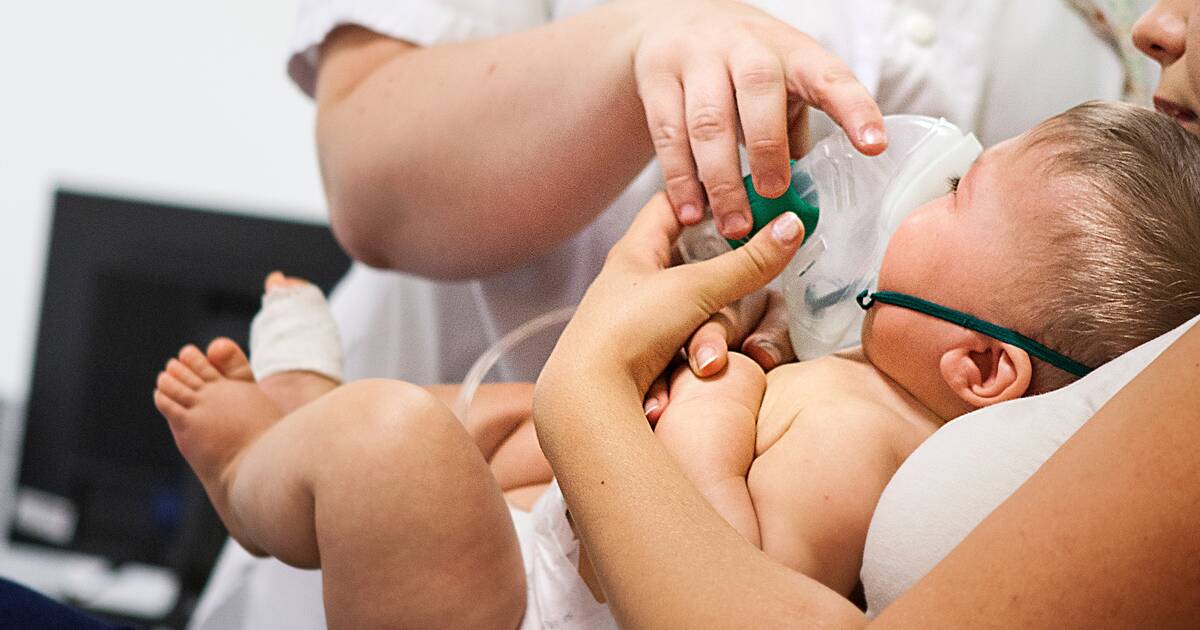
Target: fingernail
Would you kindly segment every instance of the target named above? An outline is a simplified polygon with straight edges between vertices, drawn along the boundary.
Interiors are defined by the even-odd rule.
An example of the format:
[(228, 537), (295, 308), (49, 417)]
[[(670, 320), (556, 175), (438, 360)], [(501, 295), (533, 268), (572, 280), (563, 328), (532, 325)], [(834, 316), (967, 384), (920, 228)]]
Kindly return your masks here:
[(802, 231), (803, 226), (798, 216), (792, 212), (785, 212), (775, 220), (772, 226), (772, 235), (779, 244), (786, 246), (790, 245), (798, 238)]
[(682, 205), (679, 209), (679, 215), (681, 222), (689, 225), (699, 221), (702, 217), (702, 213), (698, 207), (694, 204), (689, 203)]
[(702, 371), (718, 359), (718, 352), (710, 346), (703, 346), (696, 353), (695, 359), (697, 367), (697, 371)]
[(756, 189), (762, 195), (774, 198), (786, 191), (786, 184), (784, 178), (777, 175), (768, 175), (762, 179)]
[(722, 232), (726, 235), (742, 235), (749, 228), (749, 224), (745, 217), (740, 214), (729, 215), (724, 218)]
[(867, 145), (874, 146), (884, 144), (886, 141), (885, 131), (875, 124), (871, 124), (862, 128), (860, 137), (863, 145)]
[(661, 407), (657, 399), (652, 399), (647, 400), (644, 404), (644, 412), (646, 416), (648, 416)]
[(761, 352), (766, 354), (771, 360), (773, 365), (779, 365), (781, 354), (777, 347), (772, 343), (768, 341), (756, 341), (753, 345)]

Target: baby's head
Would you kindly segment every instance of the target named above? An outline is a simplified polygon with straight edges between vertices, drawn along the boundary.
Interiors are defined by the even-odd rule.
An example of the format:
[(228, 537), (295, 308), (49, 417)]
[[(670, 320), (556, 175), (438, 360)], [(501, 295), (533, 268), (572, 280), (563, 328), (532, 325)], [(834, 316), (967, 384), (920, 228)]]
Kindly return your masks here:
[[(1200, 314), (1200, 141), (1166, 116), (1129, 105), (1093, 102), (1078, 106), (986, 151), (948, 194), (915, 210), (890, 240), (877, 289), (913, 295), (1013, 330), (1092, 369)], [(871, 308), (863, 327), (863, 346), (870, 361), (943, 418), (950, 419), (976, 408), (1061, 387), (1077, 378), (1015, 346), (946, 321), (894, 305), (879, 304)]]

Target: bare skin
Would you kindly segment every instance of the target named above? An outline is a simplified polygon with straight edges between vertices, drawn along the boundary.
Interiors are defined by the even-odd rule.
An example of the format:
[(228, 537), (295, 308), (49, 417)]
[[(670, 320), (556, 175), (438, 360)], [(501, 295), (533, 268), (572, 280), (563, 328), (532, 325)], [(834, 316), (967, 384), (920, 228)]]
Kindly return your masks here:
[(676, 368), (670, 380), (671, 402), (655, 426), (655, 434), (680, 465), (686, 475), (720, 514), (751, 543), (761, 547), (759, 529), (746, 480), (755, 452), (755, 427), (767, 380), (760, 367), (743, 354), (730, 353), (727, 367), (715, 377), (701, 380), (685, 367)]
[[(428, 391), (397, 381), (361, 381), (340, 387), (286, 415), (254, 382), (227, 377), (197, 349), (188, 345), (161, 376), (154, 401), (169, 423), (179, 448), (200, 479), (231, 535), (250, 551), (273, 556), (293, 566), (323, 569), (327, 618), (331, 627), (516, 627), (524, 611), (525, 595), (522, 560), (503, 495), (477, 445), (455, 416)], [(366, 591), (390, 593), (391, 597), (361, 597)], [(225, 364), (240, 371), (244, 363)]]
[[(530, 481), (520, 464), (535, 458), (547, 470), (530, 432), (481, 430), (473, 437), (431, 392), (403, 383), (350, 384), (333, 390), (279, 420), (282, 410), (264, 406), (272, 401), (251, 383), (205, 378), (192, 388), (168, 374), (156, 397), (185, 455), (196, 470), (234, 537), (250, 549), (265, 552), (295, 566), (322, 566), (330, 618), (398, 620), (468, 613), (404, 597), (405, 606), (352, 600), (364, 572), (343, 576), (327, 567), (374, 567), (410, 546), (424, 552), (431, 539), (363, 527), (357, 520), (391, 511), (395, 519), (421, 518), (411, 503), (444, 504), (466, 487), (470, 492), (453, 500), (458, 509), (429, 515), (431, 524), (447, 520), (455, 526), (439, 528), (438, 547), (461, 552), (428, 565), (435, 577), (443, 562), (472, 562), (478, 572), (523, 577), (519, 551), (489, 459), (507, 450), (517, 453), (511, 480)], [(1003, 360), (1000, 367), (1015, 365), (1015, 371), (993, 368), (993, 357), (1009, 357), (1013, 351), (979, 334), (946, 333), (939, 323), (917, 320), (940, 345), (916, 356), (912, 344), (873, 344), (877, 355), (901, 357), (903, 366), (923, 365), (951, 352), (978, 358), (941, 370), (919, 370), (925, 389), (894, 380), (859, 354), (855, 359), (813, 361), (801, 372), (783, 370), (796, 380), (772, 379), (789, 394), (760, 414), (766, 384), (762, 372), (744, 355), (732, 355), (725, 369), (708, 384), (684, 369), (674, 376), (676, 392), (659, 421), (659, 440), (705, 499), (745, 539), (781, 563), (846, 595), (854, 586), (871, 510), (895, 468), (932, 429), (969, 408), (1021, 396), (1027, 383), (1028, 361)], [(966, 213), (953, 192), (914, 213), (927, 233), (946, 222), (944, 231), (979, 250), (970, 230), (983, 230), (998, 213), (986, 213), (968, 224), (957, 220)], [(520, 619), (524, 589), (490, 591), (480, 582), (481, 593), (463, 592), (464, 602), (488, 597), (496, 605), (487, 620)], [(363, 462), (383, 462), (400, 452), (411, 465), (421, 460), (420, 483), (363, 470)], [(976, 168), (962, 180), (967, 191), (983, 188), (997, 164), (1029, 167), (1010, 146), (992, 150), (991, 170)], [(892, 244), (906, 251), (880, 277), (898, 283), (921, 251), (902, 229)], [(425, 565), (379, 566), (398, 594), (417, 587)], [(794, 247), (803, 226), (787, 213), (768, 233)], [(485, 555), (469, 553), (483, 536), (503, 529), (508, 535)], [(472, 446), (475, 464), (446, 465), (465, 444)], [(425, 441), (424, 428), (446, 422), (454, 424), (434, 442)], [(610, 303), (619, 303), (630, 290), (628, 281), (611, 286)], [(638, 220), (670, 221), (673, 230), (679, 227), (668, 213), (647, 211)], [(977, 191), (973, 210), (998, 196)], [(655, 244), (658, 265), (670, 259), (661, 242)], [(241, 405), (223, 391), (242, 385)], [(883, 338), (888, 326), (879, 325), (865, 339)], [(196, 375), (207, 369), (195, 362), (196, 351), (187, 353)], [(393, 427), (396, 422), (412, 425), (419, 437)], [(673, 271), (704, 273), (702, 263)], [(337, 538), (323, 536), (321, 514)], [(348, 444), (312, 452), (312, 444)], [(584, 395), (578, 406), (604, 405)], [(989, 230), (994, 248), (1006, 245)], [(954, 385), (969, 389), (972, 398), (963, 397)], [(793, 474), (798, 465), (806, 470), (804, 479)], [(257, 414), (239, 426), (236, 417)], [(638, 255), (655, 250), (643, 243)], [(589, 378), (575, 384), (586, 392)], [(487, 448), (475, 441), (487, 435)], [(672, 296), (655, 295), (656, 304)], [(765, 440), (760, 426), (773, 432)], [(319, 509), (330, 502), (337, 510)]]
[[(547, 486), (552, 476), (549, 466), (537, 445), (530, 416), (532, 384), (522, 383), (484, 384), (477, 392), (466, 419), (460, 419), (485, 458), (509, 502), (528, 511)], [(270, 375), (256, 382), (260, 389), (285, 415), (337, 388), (340, 383), (315, 372), (295, 370)], [(217, 338), (210, 343), (205, 354), (210, 363), (227, 379), (255, 382), (248, 359), (242, 348), (228, 338)], [(308, 281), (276, 271), (268, 275), (264, 283), (264, 293), (282, 287), (307, 285)], [(458, 385), (433, 385), (424, 388), (448, 408), (453, 408), (460, 389)]]
[[(772, 560), (727, 526), (659, 445), (642, 420), (641, 396), (659, 366), (668, 365), (674, 349), (706, 315), (705, 308), (672, 310), (630, 307), (662, 303), (664, 294), (711, 310), (768, 282), (795, 250), (792, 239), (757, 237), (747, 246), (691, 274), (662, 268), (662, 257), (645, 254), (649, 246), (668, 242), (676, 226), (663, 206), (649, 208), (613, 252), (542, 374), (534, 400), (537, 427), (618, 620), (627, 627), (791, 627), (860, 628), (870, 621), (833, 590)], [(1200, 616), (1200, 599), (1196, 598), (1198, 540), (1195, 534), (1200, 427), (1195, 410), (1200, 377), (1200, 331), (1192, 329), (1093, 417), (1056, 455), (925, 578), (872, 623), (881, 627), (1194, 627)], [(621, 290), (621, 309), (637, 314), (614, 322), (609, 291)], [(595, 335), (590, 326), (601, 325), (608, 335)]]
[[(288, 413), (336, 388), (340, 384), (324, 375), (308, 371), (288, 371), (264, 377), (258, 384), (263, 393), (284, 413)], [(217, 338), (210, 343), (205, 354), (210, 363), (226, 378), (249, 382), (255, 381), (249, 362), (243, 350), (232, 340), (225, 338)], [(287, 276), (276, 270), (268, 275), (264, 283), (264, 293), (277, 288), (306, 285), (306, 280)]]
[[(511, 532), (503, 501), (527, 510), (543, 493), (550, 472), (529, 422), (530, 384), (507, 384), (484, 389), (467, 430), (451, 428), (459, 424), (445, 405), (457, 395), (456, 386), (417, 387), (395, 381), (367, 381), (339, 387), (326, 378), (308, 372), (284, 373), (254, 384), (244, 352), (229, 339), (217, 339), (206, 356), (193, 346), (186, 346), (160, 377), (154, 401), (170, 425), (182, 452), (199, 477), (233, 538), (253, 553), (272, 556), (300, 568), (323, 568), (328, 616), (358, 624), (371, 619), (386, 625), (414, 619), (460, 619), (467, 611), (447, 608), (454, 601), (492, 601), (495, 611), (478, 621), (486, 625), (520, 617), (524, 604), (523, 570), (515, 537), (494, 535), (496, 531)], [(754, 448), (752, 436), (730, 458), (726, 439), (751, 435), (765, 382), (761, 369), (746, 356), (733, 353), (727, 368), (713, 378), (700, 379), (681, 366), (672, 377), (673, 402), (658, 424), (664, 445), (675, 454), (718, 509), (736, 519), (751, 508), (745, 477)], [(421, 514), (402, 516), (415, 503), (431, 503), (455, 512), (429, 518), (444, 534), (441, 547), (468, 559), (460, 572), (476, 570), (506, 581), (467, 581), (478, 589), (431, 602), (405, 595), (403, 608), (359, 601), (350, 595), (362, 587), (360, 573), (388, 576), (372, 588), (416, 589), (436, 576), (446, 556), (419, 563), (398, 558), (396, 550), (430, 545), (428, 535), (412, 536), (402, 527), (382, 527), (376, 535), (364, 536), (367, 511), (380, 523), (384, 512), (397, 522), (419, 519)], [(369, 462), (404, 458), (416, 468), (414, 452), (425, 454), (420, 484), (367, 469)], [(585, 552), (579, 572), (602, 600)], [(298, 393), (328, 386), (326, 394), (305, 401)], [(412, 431), (437, 427), (439, 436), (418, 437)], [(757, 536), (752, 510), (749, 514), (747, 536)], [(360, 567), (359, 571), (331, 572), (329, 567)], [(473, 446), (474, 455), (461, 453), (464, 443)], [(295, 406), (285, 415), (281, 401)], [(338, 516), (321, 520), (322, 511)], [(461, 497), (463, 485), (472, 491)]]

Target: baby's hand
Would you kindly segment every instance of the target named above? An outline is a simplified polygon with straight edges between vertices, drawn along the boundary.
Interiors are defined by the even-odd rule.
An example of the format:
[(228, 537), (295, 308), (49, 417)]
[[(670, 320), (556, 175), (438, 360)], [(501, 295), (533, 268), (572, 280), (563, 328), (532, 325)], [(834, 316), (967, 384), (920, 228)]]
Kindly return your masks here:
[(787, 212), (758, 233), (745, 247), (701, 263), (669, 268), (673, 242), (681, 230), (664, 195), (656, 195), (640, 213), (624, 237), (611, 250), (603, 269), (593, 282), (560, 339), (538, 382), (542, 393), (558, 392), (578, 383), (613, 377), (623, 380), (629, 377), (641, 397), (695, 330), (725, 306), (761, 288), (784, 268), (803, 238), (803, 227), (795, 215)]
[[(695, 377), (706, 378), (718, 374), (726, 367), (730, 351), (738, 348), (764, 371), (769, 371), (782, 364), (793, 362), (796, 358), (791, 344), (787, 321), (786, 303), (778, 291), (763, 289), (747, 296), (726, 307), (714, 315), (695, 332), (680, 353), (680, 358), (686, 361)], [(654, 381), (646, 395), (643, 407), (652, 427), (666, 409), (671, 397), (666, 377), (674, 369), (673, 364)]]

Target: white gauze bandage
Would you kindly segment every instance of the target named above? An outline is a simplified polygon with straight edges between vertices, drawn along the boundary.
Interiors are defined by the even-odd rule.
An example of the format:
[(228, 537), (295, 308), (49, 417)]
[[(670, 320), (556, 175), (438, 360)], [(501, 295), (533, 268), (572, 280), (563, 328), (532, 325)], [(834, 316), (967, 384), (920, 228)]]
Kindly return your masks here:
[(263, 295), (261, 309), (252, 322), (250, 335), (251, 365), (255, 378), (259, 380), (281, 372), (301, 370), (315, 372), (341, 383), (342, 379), (343, 354), (340, 337), (328, 304), (320, 289), (310, 283), (299, 286), (275, 287)]

